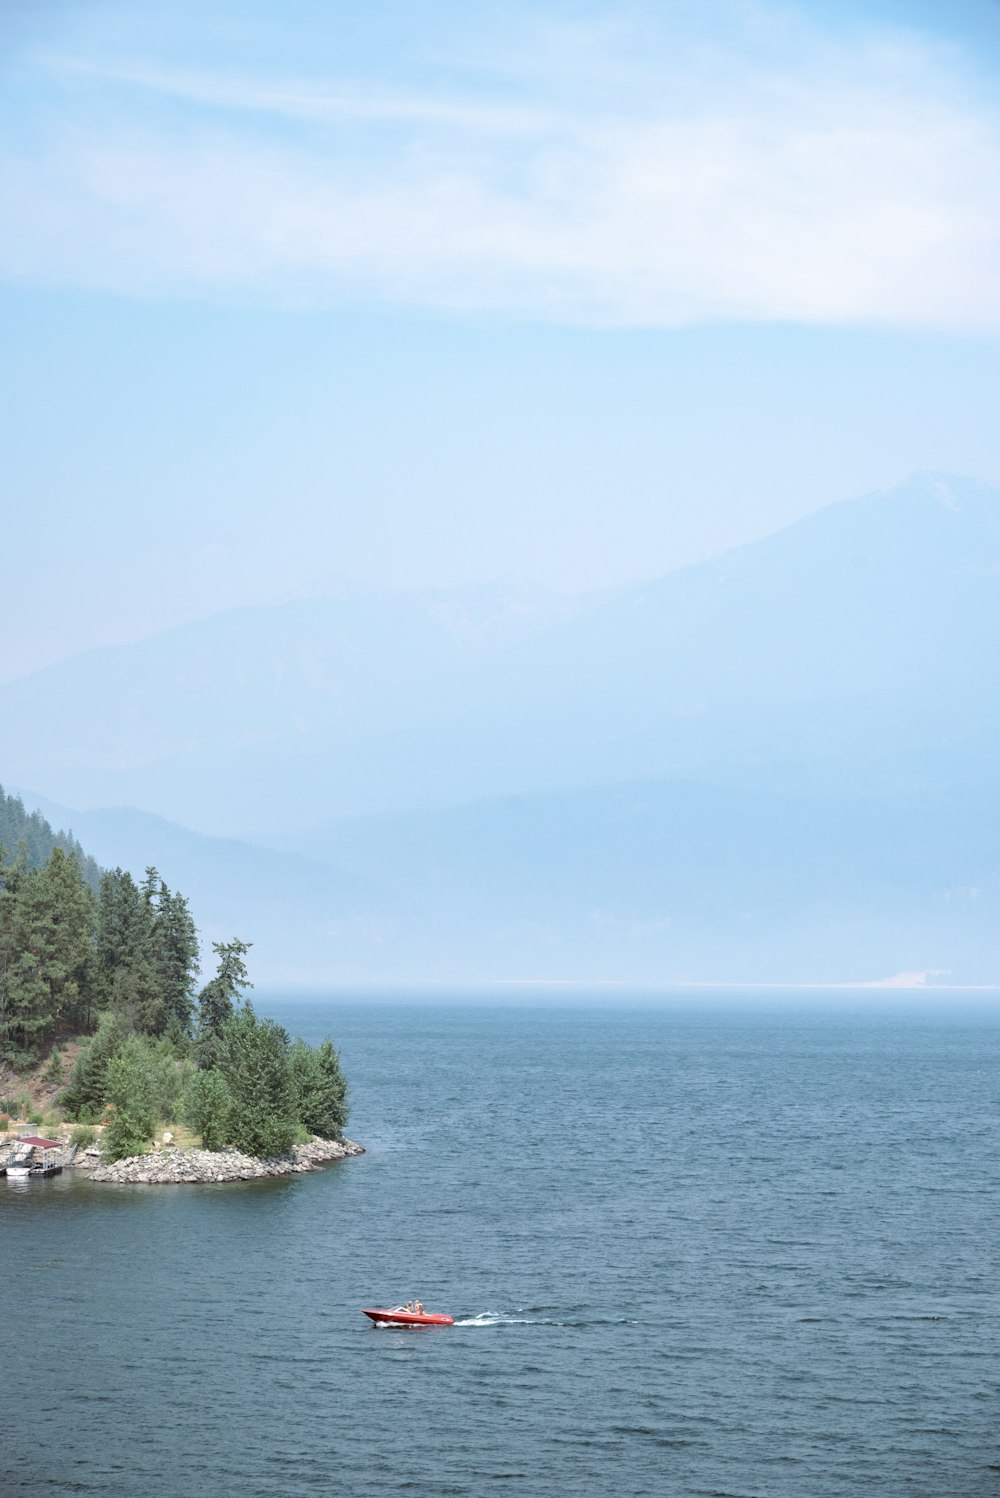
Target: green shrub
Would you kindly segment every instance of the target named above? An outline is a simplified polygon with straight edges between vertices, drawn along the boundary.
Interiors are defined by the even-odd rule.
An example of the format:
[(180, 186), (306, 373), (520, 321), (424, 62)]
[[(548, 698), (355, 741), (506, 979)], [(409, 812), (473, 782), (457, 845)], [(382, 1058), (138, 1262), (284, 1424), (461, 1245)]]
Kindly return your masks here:
[[(101, 1110), (87, 1107), (81, 1107), (75, 1110), (69, 1109), (70, 1118), (87, 1125), (99, 1123)], [(65, 1106), (61, 1097), (56, 1100), (61, 1106)]]
[(176, 1121), (186, 1083), (192, 1067), (190, 1063), (179, 1065), (174, 1045), (170, 1039), (163, 1037), (158, 1042), (144, 1039), (145, 1063), (149, 1077), (152, 1104), (156, 1117), (169, 1124)]
[(28, 1116), (28, 1123), (36, 1127), (44, 1124), (44, 1114), (34, 1109), (29, 1111)]
[(150, 1151), (149, 1141), (139, 1136), (130, 1126), (126, 1116), (119, 1127), (112, 1123), (106, 1130), (102, 1142), (101, 1158), (104, 1163), (113, 1163), (119, 1160), (142, 1156)]
[(0, 1114), (0, 1131), (5, 1132), (8, 1130), (10, 1121), (8, 1114)]
[(71, 1141), (81, 1149), (85, 1149), (92, 1145), (96, 1137), (96, 1132), (94, 1128), (85, 1125), (81, 1125), (73, 1129), (71, 1133)]
[(123, 1045), (120, 1053), (108, 1062), (105, 1082), (112, 1114), (104, 1136), (102, 1152), (104, 1159), (110, 1161), (145, 1153), (155, 1127), (156, 1116), (153, 1104), (153, 1081), (148, 1048), (139, 1037), (131, 1037)]
[(201, 1137), (202, 1147), (208, 1150), (220, 1150), (229, 1140), (230, 1095), (224, 1080), (216, 1069), (195, 1072), (188, 1077), (183, 1103), (183, 1120)]

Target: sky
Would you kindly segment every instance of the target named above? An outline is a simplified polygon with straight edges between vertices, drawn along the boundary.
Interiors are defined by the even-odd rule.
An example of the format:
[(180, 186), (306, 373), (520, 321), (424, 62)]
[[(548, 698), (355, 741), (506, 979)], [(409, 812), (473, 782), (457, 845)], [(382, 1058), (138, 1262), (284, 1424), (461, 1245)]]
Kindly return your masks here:
[(992, 1), (659, 0), (653, 4), (444, 0), (146, 0), (5, 0), (0, 12), (0, 392), (4, 413), (5, 616), (0, 681), (95, 645), (127, 641), (221, 609), (335, 587), (466, 587), (490, 581), (570, 593), (655, 575), (766, 534), (817, 508), (932, 468), (1000, 481), (1000, 6)]

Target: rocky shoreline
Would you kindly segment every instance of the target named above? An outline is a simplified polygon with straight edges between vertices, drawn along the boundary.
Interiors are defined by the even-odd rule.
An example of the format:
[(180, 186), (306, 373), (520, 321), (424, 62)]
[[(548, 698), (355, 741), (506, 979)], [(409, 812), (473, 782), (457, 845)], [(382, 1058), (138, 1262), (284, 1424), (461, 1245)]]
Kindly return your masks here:
[(336, 1141), (315, 1140), (307, 1144), (294, 1146), (288, 1153), (268, 1159), (251, 1157), (229, 1148), (217, 1152), (200, 1149), (165, 1148), (149, 1154), (125, 1158), (110, 1164), (99, 1164), (88, 1174), (91, 1181), (103, 1184), (210, 1184), (261, 1179), (311, 1171), (332, 1162), (365, 1153), (362, 1146), (350, 1140)]

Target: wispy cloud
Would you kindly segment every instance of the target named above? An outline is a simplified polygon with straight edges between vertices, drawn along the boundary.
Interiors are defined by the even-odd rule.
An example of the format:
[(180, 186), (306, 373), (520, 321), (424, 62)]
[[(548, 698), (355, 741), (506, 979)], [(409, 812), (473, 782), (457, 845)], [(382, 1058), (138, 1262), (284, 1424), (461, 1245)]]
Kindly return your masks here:
[[(147, 294), (222, 290), (322, 301), (355, 295), (593, 324), (671, 327), (702, 321), (773, 320), (978, 328), (1000, 326), (1000, 115), (964, 84), (960, 60), (902, 36), (857, 37), (852, 51), (814, 32), (740, 56), (739, 47), (645, 54), (620, 27), (602, 68), (603, 38), (576, 33), (572, 50), (537, 42), (530, 82), (500, 98), (497, 70), (478, 92), (468, 70), (460, 88), (408, 89), (330, 80), (236, 76), (216, 71), (74, 60), (55, 69), (67, 93), (57, 124), (0, 160), (0, 264), (12, 275), (72, 281)], [(104, 96), (102, 127), (85, 126), (73, 110), (74, 89), (100, 82)], [(755, 5), (740, 9), (756, 39), (774, 13)], [(567, 87), (567, 51), (576, 75)]]
[(455, 101), (384, 91), (368, 86), (325, 86), (306, 79), (238, 77), (207, 71), (175, 70), (145, 67), (140, 64), (114, 66), (80, 58), (51, 58), (46, 65), (55, 72), (108, 84), (117, 84), (218, 110), (232, 110), (324, 124), (346, 120), (372, 124), (445, 126), (481, 130), (491, 134), (535, 134), (553, 122), (544, 110)]

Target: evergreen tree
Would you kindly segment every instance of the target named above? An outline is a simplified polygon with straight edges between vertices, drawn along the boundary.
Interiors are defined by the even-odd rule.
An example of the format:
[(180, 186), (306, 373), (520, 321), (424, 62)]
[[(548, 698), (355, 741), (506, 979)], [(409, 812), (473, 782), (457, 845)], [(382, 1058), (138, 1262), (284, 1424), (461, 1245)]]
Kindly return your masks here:
[(97, 906), (97, 937), (95, 967), (95, 987), (100, 1001), (106, 1004), (114, 970), (125, 958), (125, 946), (121, 928), (119, 909), (120, 885), (125, 876), (120, 868), (110, 872), (105, 872), (100, 879)]
[(298, 1121), (307, 1131), (325, 1139), (338, 1139), (346, 1126), (348, 1114), (346, 1081), (341, 1070), (339, 1058), (331, 1040), (327, 1038), (314, 1049), (297, 1039), (289, 1049), (288, 1058), (295, 1089)]
[(158, 1035), (165, 1030), (165, 1011), (162, 986), (152, 964), (141, 956), (135, 963), (115, 970), (112, 976), (110, 990), (107, 997), (110, 1008), (117, 1014), (124, 1028), (131, 1033)]
[(50, 1037), (62, 1030), (78, 1029), (89, 1008), (87, 993), (92, 955), (92, 900), (74, 856), (56, 846), (44, 867), (6, 873), (1, 941), (4, 950), (0, 1007), (4, 1021), (0, 1042), (7, 1057), (35, 1058)]
[(54, 1018), (57, 1029), (68, 1029), (76, 1032), (89, 1025), (95, 954), (95, 909), (93, 893), (86, 881), (76, 854), (55, 848), (43, 871), (49, 904), (51, 940), (48, 974), (54, 1002)]
[(94, 860), (85, 854), (71, 832), (54, 832), (48, 821), (37, 812), (27, 813), (19, 797), (5, 794), (0, 786), (0, 851), (17, 849), (23, 852), (28, 867), (40, 867), (47, 861), (55, 847), (61, 847), (65, 852), (75, 855), (88, 886), (96, 892), (100, 877), (100, 869)]
[(252, 1156), (269, 1157), (287, 1151), (293, 1142), (297, 1120), (295, 1087), (288, 1058), (288, 1038), (284, 1029), (271, 1020), (258, 1020), (248, 1001), (225, 1024), (219, 1038), (218, 1067), (229, 1093), (228, 1131), (230, 1142)]
[(100, 1003), (114, 1009), (126, 1029), (158, 1034), (166, 1027), (168, 1017), (163, 989), (155, 964), (155, 912), (145, 887), (140, 888), (129, 873), (118, 868), (102, 877), (99, 894), (96, 966), (96, 985)]
[(203, 988), (198, 999), (198, 1025), (196, 1051), (198, 1062), (206, 1070), (217, 1064), (221, 1036), (226, 1025), (233, 1016), (244, 989), (251, 987), (244, 959), (251, 945), (237, 939), (229, 943), (212, 943), (213, 949), (219, 960), (216, 974)]
[(121, 1051), (125, 1038), (118, 1017), (111, 1012), (103, 1016), (96, 1034), (78, 1055), (70, 1082), (59, 1100), (71, 1117), (83, 1122), (93, 1122), (97, 1120), (107, 1098), (107, 1076), (110, 1063)]
[(102, 1154), (105, 1160), (112, 1161), (144, 1152), (155, 1128), (156, 1114), (149, 1047), (140, 1037), (133, 1036), (126, 1041), (119, 1052), (108, 1064), (106, 1082), (107, 1100), (113, 1111), (102, 1142)]
[(176, 1059), (183, 1060), (192, 1055), (193, 1045), (190, 1030), (184, 1026), (176, 1015), (170, 1015), (163, 1037), (172, 1047)]
[[(23, 847), (16, 857), (11, 858), (0, 850), (0, 1057), (7, 1060), (16, 1060), (21, 1054), (16, 1025), (19, 1008), (18, 979), (21, 953), (17, 915), (18, 897), (27, 869), (27, 855)], [(0, 801), (0, 812), (4, 805)]]
[(181, 1032), (189, 1036), (194, 1008), (192, 996), (198, 965), (197, 931), (185, 897), (171, 891), (154, 867), (148, 867), (142, 886), (137, 885), (130, 874), (118, 868), (102, 877), (98, 903), (97, 971), (96, 984), (101, 1003), (117, 1010), (126, 1026), (141, 1033), (158, 1035), (170, 1031), (178, 1042)]
[(161, 879), (158, 895), (154, 931), (155, 963), (162, 991), (167, 1028), (189, 1033), (194, 1015), (193, 991), (199, 965), (199, 952), (197, 930), (186, 900), (182, 895), (170, 891)]
[(226, 1083), (219, 1070), (196, 1070), (189, 1079), (183, 1102), (184, 1121), (200, 1136), (203, 1149), (220, 1150), (229, 1140), (230, 1110), (230, 1097)]
[(173, 1123), (178, 1116), (189, 1077), (193, 1070), (190, 1062), (179, 1063), (172, 1042), (165, 1036), (155, 1040), (144, 1036), (142, 1042), (146, 1048), (152, 1092), (152, 1101), (155, 1118), (166, 1123)]

